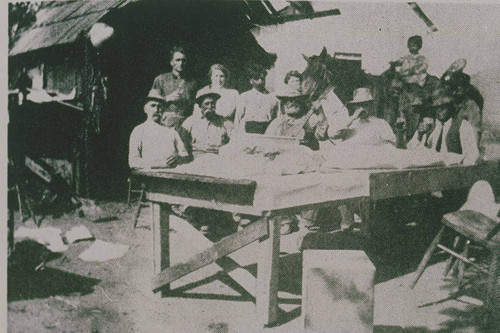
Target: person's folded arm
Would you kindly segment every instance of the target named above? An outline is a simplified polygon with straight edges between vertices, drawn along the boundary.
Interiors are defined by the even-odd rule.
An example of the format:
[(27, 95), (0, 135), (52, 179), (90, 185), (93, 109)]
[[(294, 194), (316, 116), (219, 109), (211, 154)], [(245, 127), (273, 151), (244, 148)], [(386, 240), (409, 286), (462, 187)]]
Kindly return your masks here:
[(472, 165), (476, 163), (479, 157), (479, 151), (476, 138), (476, 134), (471, 124), (467, 121), (463, 119), (460, 129), (460, 140), (462, 148), (462, 154), (464, 155), (464, 159), (463, 164), (466, 165)]

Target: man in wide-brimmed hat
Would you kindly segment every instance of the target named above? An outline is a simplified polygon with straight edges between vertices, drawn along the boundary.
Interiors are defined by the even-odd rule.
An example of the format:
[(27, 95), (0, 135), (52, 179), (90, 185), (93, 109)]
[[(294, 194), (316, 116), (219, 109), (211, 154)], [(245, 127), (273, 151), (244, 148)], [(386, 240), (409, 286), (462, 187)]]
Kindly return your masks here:
[(288, 88), (276, 94), (276, 96), (279, 100), (279, 107), (280, 111), (276, 119), (272, 121), (265, 133), (266, 135), (296, 137), (302, 139), (303, 144), (315, 150), (319, 149), (319, 142), (327, 139), (328, 122), (321, 108), (308, 108), (307, 101), (308, 96), (303, 94), (300, 88), (288, 86)]
[(189, 156), (181, 139), (176, 131), (160, 124), (166, 103), (163, 97), (157, 90), (151, 90), (146, 98), (144, 106), (144, 111), (147, 117), (145, 122), (135, 127), (130, 136), (129, 147), (129, 166), (132, 168), (166, 168), (173, 167)]
[(469, 165), (475, 164), (479, 156), (479, 151), (476, 138), (476, 134), (473, 127), (470, 122), (458, 116), (458, 110), (454, 104), (452, 96), (443, 88), (439, 88), (432, 94), (432, 105), (436, 113), (436, 123), (433, 131), (429, 136), (426, 147), (434, 150), (438, 152), (450, 152), (464, 155), (463, 163)]
[(390, 144), (395, 145), (396, 139), (391, 127), (385, 120), (371, 116), (371, 109), (373, 102), (373, 97), (369, 88), (359, 88), (354, 91), (352, 100), (347, 103), (350, 117), (346, 121), (345, 125), (334, 133), (331, 131), (329, 134), (332, 139), (340, 139), (347, 144), (370, 145)]
[(215, 113), (217, 100), (221, 97), (218, 93), (210, 91), (199, 91), (196, 97), (196, 102), (200, 109), (199, 113), (197, 112), (185, 120), (182, 126), (190, 135), (190, 139), (195, 157), (201, 153), (217, 153), (220, 147), (228, 143), (230, 135), (232, 131), (232, 122)]
[[(478, 144), (480, 143), (482, 130), (482, 108), (484, 101), (479, 91), (475, 87), (470, 84), (470, 76), (464, 73), (460, 70), (456, 71), (451, 71), (453, 66), (447, 72), (449, 74), (443, 75), (442, 80), (443, 85), (454, 99), (454, 104), (458, 111), (458, 116), (468, 121), (473, 127), (475, 131)], [(459, 68), (458, 65), (455, 66)]]

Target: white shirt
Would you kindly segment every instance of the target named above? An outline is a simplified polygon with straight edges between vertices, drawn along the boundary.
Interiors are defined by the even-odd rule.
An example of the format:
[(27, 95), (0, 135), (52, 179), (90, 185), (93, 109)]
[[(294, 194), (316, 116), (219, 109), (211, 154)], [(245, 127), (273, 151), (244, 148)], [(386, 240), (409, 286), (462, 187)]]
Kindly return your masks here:
[(391, 127), (388, 122), (382, 119), (370, 116), (366, 119), (355, 119), (347, 131), (347, 135), (342, 144), (371, 145), (380, 145), (389, 143), (395, 145), (396, 141), (396, 138)]
[(191, 142), (193, 146), (193, 150), (217, 149), (228, 142), (232, 129), (232, 122), (221, 117), (211, 121), (200, 115), (193, 114), (193, 115), (187, 118), (182, 125), (185, 130), (191, 134)]
[(278, 105), (278, 100), (274, 95), (263, 93), (255, 89), (248, 90), (240, 95), (238, 100), (235, 121), (235, 127), (238, 131), (245, 132), (245, 124), (247, 121), (264, 122), (268, 122), (274, 119), (276, 116)]
[[(479, 156), (479, 150), (477, 144), (476, 134), (472, 125), (466, 120), (462, 120), (460, 128), (460, 141), (462, 149), (462, 154), (464, 157), (463, 164), (467, 165), (471, 165), (475, 164)], [(451, 118), (443, 124), (440, 121), (436, 121), (435, 127), (432, 133), (428, 137), (424, 136), (421, 141), (418, 141), (418, 130), (415, 134), (411, 141), (409, 142), (408, 147), (410, 149), (425, 147), (425, 142), (427, 142), (427, 147), (435, 151), (440, 134), (442, 128), (442, 139), (440, 152), (448, 152), (448, 148), (446, 144), (446, 138), (453, 120)]]
[(187, 157), (188, 153), (184, 145), (177, 132), (172, 128), (160, 125), (148, 119), (147, 121), (135, 127), (130, 136), (129, 147), (129, 167), (135, 168), (165, 167), (169, 159), (175, 156)]

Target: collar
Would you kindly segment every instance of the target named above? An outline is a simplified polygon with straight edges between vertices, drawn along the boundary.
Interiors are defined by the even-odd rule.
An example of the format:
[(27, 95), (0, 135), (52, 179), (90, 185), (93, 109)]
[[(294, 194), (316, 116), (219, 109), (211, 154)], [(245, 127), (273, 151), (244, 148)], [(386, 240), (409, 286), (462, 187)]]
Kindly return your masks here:
[(179, 79), (183, 79), (183, 77), (182, 77), (173, 71), (171, 73), (173, 78), (179, 80)]

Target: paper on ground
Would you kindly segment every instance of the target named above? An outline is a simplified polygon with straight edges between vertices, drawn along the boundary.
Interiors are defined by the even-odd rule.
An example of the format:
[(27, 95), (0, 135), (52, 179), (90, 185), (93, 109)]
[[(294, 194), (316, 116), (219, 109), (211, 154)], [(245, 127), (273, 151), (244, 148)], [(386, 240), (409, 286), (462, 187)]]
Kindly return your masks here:
[(61, 229), (52, 227), (49, 227), (33, 229), (24, 227), (21, 227), (16, 230), (15, 234), (15, 238), (26, 238), (34, 240), (39, 243), (46, 246), (50, 251), (55, 252), (63, 252), (67, 250), (68, 246), (64, 244), (61, 235)]
[(65, 235), (66, 239), (69, 244), (76, 242), (74, 241), (91, 239), (94, 237), (93, 236), (85, 226), (81, 225), (80, 226), (76, 226), (71, 229), (71, 230), (67, 231)]
[(80, 254), (79, 258), (85, 261), (96, 261), (103, 262), (121, 257), (127, 251), (129, 247), (128, 245), (118, 244), (111, 243), (100, 240), (96, 240), (93, 244), (82, 253)]

